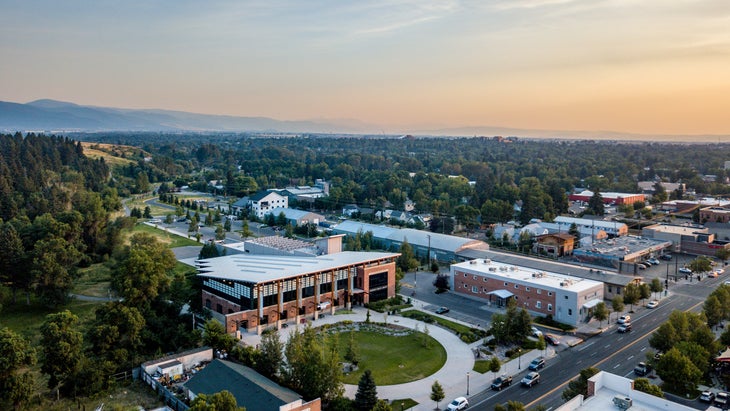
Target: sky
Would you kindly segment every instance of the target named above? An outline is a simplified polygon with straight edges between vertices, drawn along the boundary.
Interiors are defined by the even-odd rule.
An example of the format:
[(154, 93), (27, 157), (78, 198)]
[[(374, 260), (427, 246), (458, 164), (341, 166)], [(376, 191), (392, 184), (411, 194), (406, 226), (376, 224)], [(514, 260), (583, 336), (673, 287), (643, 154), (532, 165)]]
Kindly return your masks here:
[(475, 126), (493, 126), (529, 129), (612, 131), (649, 134), (730, 134), (730, 3), (726, 0), (545, 0), (421, 1), (417, 0), (349, 1), (292, 0), (236, 1), (0, 0), (0, 100), (22, 103), (47, 98), (89, 105), (128, 108), (157, 108), (211, 114), (270, 117), (281, 120), (347, 119), (375, 125), (387, 132)]

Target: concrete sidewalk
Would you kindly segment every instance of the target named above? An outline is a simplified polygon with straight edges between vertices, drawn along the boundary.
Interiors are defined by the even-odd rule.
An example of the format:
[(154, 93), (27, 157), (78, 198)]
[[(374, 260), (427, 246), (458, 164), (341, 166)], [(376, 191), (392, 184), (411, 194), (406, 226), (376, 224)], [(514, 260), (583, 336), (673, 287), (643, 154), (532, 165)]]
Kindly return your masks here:
[[(411, 410), (433, 410), (437, 404), (430, 399), (431, 386), (437, 380), (444, 388), (445, 398), (439, 404), (439, 408), (444, 409), (451, 400), (460, 396), (467, 396), (467, 387), (471, 395), (490, 388), (494, 375), (491, 371), (481, 375), (473, 370), (475, 359), (472, 350), (480, 345), (481, 341), (467, 345), (450, 331), (435, 325), (429, 325), (429, 334), (443, 346), (447, 353), (447, 360), (443, 367), (434, 374), (424, 379), (408, 383), (388, 386), (378, 385), (378, 398), (392, 400), (410, 398), (419, 403)], [(497, 374), (507, 373), (514, 376), (514, 384), (518, 382), (527, 371), (527, 367), (532, 359), (542, 355), (542, 351), (532, 350), (515, 359), (505, 363)], [(315, 321), (313, 326), (350, 320), (354, 322), (365, 322), (368, 309), (356, 307), (353, 314), (335, 315), (328, 315)], [(423, 330), (425, 323), (396, 315), (388, 315), (388, 322), (409, 328)], [(252, 333), (245, 333), (241, 339), (248, 345), (257, 346), (261, 340), (260, 336)], [(278, 331), (282, 341), (286, 341), (291, 333), (299, 328), (291, 325)], [(345, 395), (350, 398), (354, 398), (357, 391), (357, 385), (345, 385)], [(382, 322), (381, 313), (371, 312), (371, 321)], [(554, 350), (550, 347), (545, 350), (545, 358), (555, 356)]]

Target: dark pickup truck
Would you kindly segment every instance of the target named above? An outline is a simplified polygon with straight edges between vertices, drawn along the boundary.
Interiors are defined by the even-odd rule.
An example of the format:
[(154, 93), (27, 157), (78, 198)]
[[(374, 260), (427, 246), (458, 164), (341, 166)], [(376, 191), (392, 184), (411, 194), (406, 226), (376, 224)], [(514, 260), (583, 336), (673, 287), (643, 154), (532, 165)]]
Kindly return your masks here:
[(502, 390), (502, 389), (511, 385), (513, 378), (512, 376), (504, 375), (503, 375), (493, 380), (491, 387), (494, 390)]

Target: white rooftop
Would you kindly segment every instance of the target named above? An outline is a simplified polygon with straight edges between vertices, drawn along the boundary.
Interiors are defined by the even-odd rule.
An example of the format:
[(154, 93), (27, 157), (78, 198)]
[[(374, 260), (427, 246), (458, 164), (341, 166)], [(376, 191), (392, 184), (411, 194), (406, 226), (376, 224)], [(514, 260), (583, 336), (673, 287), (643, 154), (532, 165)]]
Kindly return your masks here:
[(452, 269), (459, 269), (467, 272), (478, 273), (493, 276), (499, 276), (508, 279), (516, 280), (525, 283), (534, 284), (549, 288), (569, 290), (575, 292), (579, 292), (591, 289), (597, 286), (602, 286), (601, 282), (591, 280), (572, 276), (528, 268), (499, 262), (489, 259), (477, 259), (451, 265)]
[(315, 273), (345, 266), (361, 264), (386, 258), (396, 258), (399, 253), (367, 252), (357, 252), (348, 251), (338, 253), (309, 257), (265, 255), (238, 254), (201, 260), (197, 262), (199, 270), (199, 276), (253, 283), (265, 282), (294, 277), (304, 274)]
[(674, 411), (691, 411), (696, 409), (687, 406), (632, 389), (632, 380), (621, 376), (601, 371), (588, 380), (595, 382), (595, 394), (587, 399), (583, 399), (581, 395), (558, 407), (555, 411), (615, 411), (620, 409), (614, 403), (614, 397), (628, 398), (631, 402), (631, 407), (627, 410), (632, 411), (656, 411), (660, 410), (665, 411), (669, 410)]
[(599, 220), (595, 220), (583, 218), (579, 218), (563, 216), (559, 216), (554, 219), (554, 223), (565, 225), (574, 223), (578, 226), (594, 226), (598, 228), (607, 228), (617, 230), (623, 227), (627, 225), (620, 222), (613, 221)]
[(655, 224), (657, 225), (648, 226), (643, 228), (644, 230), (648, 230), (667, 233), (685, 235), (691, 235), (695, 233), (707, 233), (709, 229), (695, 226), (681, 226), (673, 225)]

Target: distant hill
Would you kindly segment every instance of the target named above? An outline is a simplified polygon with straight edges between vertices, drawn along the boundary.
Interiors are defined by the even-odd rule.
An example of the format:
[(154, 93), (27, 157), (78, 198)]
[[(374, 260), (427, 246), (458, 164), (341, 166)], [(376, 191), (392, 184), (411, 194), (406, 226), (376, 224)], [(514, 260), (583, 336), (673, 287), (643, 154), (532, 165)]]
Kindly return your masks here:
[(27, 131), (59, 132), (138, 131), (178, 132), (183, 131), (214, 132), (269, 132), (292, 133), (360, 134), (399, 136), (408, 134), (412, 135), (441, 137), (446, 136), (493, 136), (553, 139), (626, 140), (678, 142), (710, 142), (725, 143), (730, 142), (730, 135), (652, 135), (605, 131), (524, 129), (489, 126), (476, 126), (433, 129), (425, 129), (421, 127), (405, 126), (396, 129), (349, 119), (324, 119), (297, 121), (280, 120), (264, 117), (251, 117), (201, 114), (157, 109), (126, 109), (78, 105), (73, 103), (43, 99), (24, 104), (0, 101), (0, 132)]
[(166, 110), (141, 110), (86, 106), (66, 102), (45, 99), (23, 104), (8, 102), (0, 102), (0, 130), (9, 131), (165, 131), (236, 131), (269, 132), (362, 133), (366, 126), (361, 124), (350, 128), (339, 121), (336, 125), (325, 122), (301, 121), (285, 121), (262, 117), (246, 117), (199, 114)]

